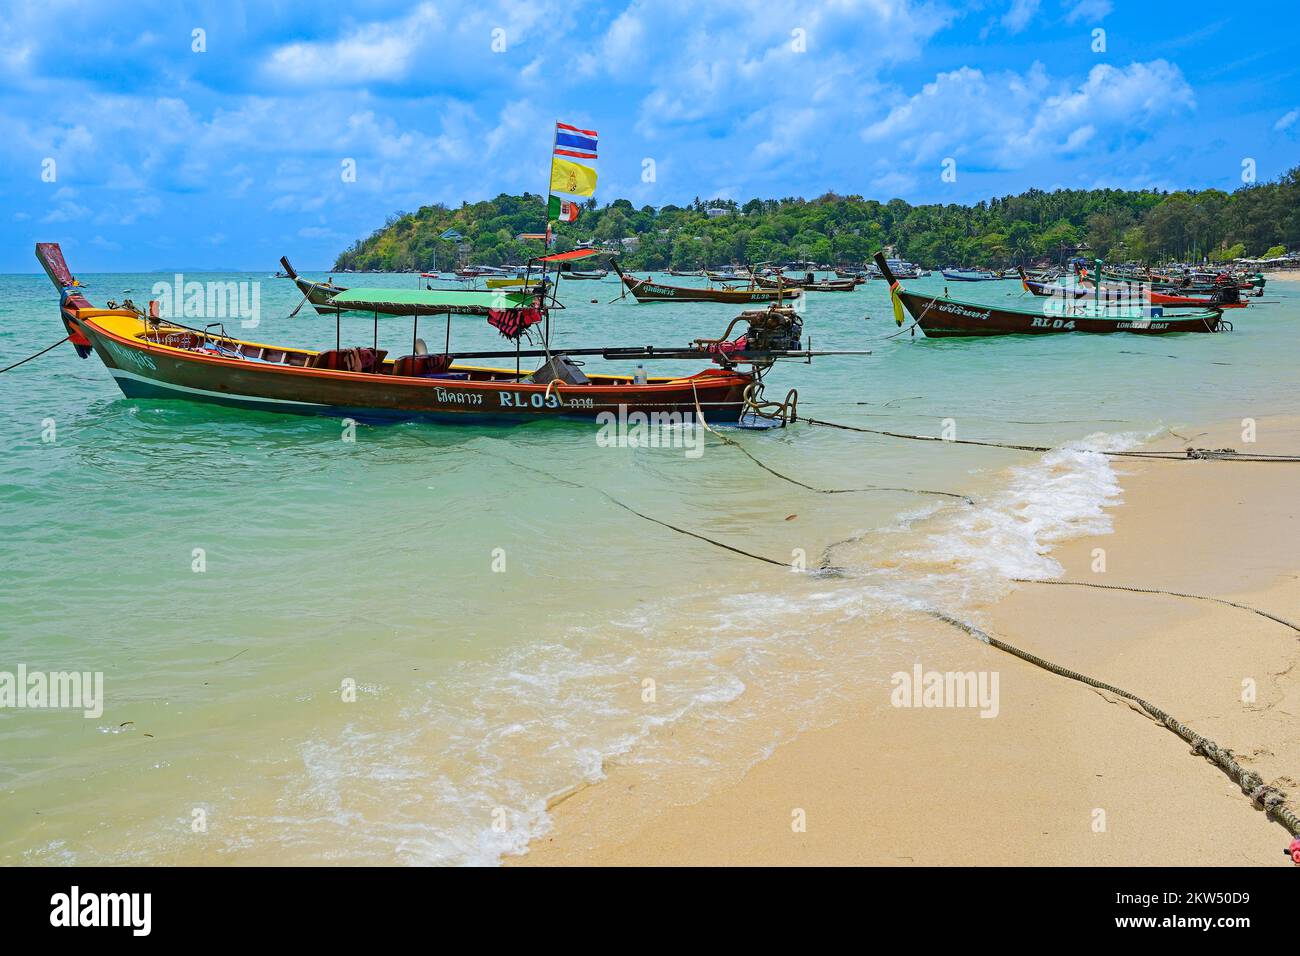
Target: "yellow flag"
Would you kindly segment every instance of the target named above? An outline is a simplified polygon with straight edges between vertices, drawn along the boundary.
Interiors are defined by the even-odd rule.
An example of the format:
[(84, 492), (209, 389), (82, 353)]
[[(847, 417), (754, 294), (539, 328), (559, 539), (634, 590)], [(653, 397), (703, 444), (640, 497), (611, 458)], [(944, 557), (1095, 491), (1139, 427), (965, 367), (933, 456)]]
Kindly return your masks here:
[(590, 167), (555, 157), (552, 163), (550, 189), (555, 192), (579, 196), (591, 196), (595, 193), (597, 178), (596, 171)]

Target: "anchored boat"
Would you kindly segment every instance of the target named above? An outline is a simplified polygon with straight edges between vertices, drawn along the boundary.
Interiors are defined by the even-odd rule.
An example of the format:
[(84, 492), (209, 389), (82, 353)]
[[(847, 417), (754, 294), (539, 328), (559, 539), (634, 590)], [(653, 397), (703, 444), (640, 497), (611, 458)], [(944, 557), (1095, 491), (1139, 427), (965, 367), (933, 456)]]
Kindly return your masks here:
[[(286, 257), (281, 257), (280, 261), (283, 267), (284, 277), (290, 278), (303, 294), (303, 299), (289, 315), (295, 316), (304, 304), (311, 304), (319, 314), (333, 314), (338, 310), (328, 304), (334, 295), (347, 291), (346, 287), (339, 286), (331, 279), (325, 282), (319, 282), (307, 279), (298, 274)], [(40, 246), (50, 244), (38, 244), (38, 258)]]
[[(1241, 298), (1239, 289), (1234, 285), (1223, 285), (1204, 295), (1189, 295), (1161, 292), (1139, 283), (1124, 282), (1116, 285), (1103, 286), (1100, 292), (1100, 299), (1109, 302), (1117, 301), (1144, 302), (1152, 305), (1188, 307), (1244, 308), (1249, 304)], [(1096, 289), (1077, 285), (1064, 285), (1032, 278), (1021, 268), (1019, 273), (1024, 289), (1035, 296), (1071, 299), (1081, 299), (1097, 296)]]
[[(534, 293), (398, 289), (356, 289), (337, 292), (323, 305), (336, 316), (336, 348), (319, 351), (237, 339), (215, 324), (199, 330), (159, 316), (154, 302), (146, 312), (128, 302), (103, 308), (93, 306), (68, 268), (58, 243), (37, 243), (36, 254), (60, 294), (60, 312), (70, 340), (82, 358), (96, 353), (126, 396), (185, 400), (295, 414), (352, 416), (359, 419), (524, 420), (561, 416), (593, 418), (602, 412), (705, 413), (718, 422), (740, 422), (743, 414), (762, 410), (762, 376), (778, 359), (840, 353), (800, 350), (802, 321), (792, 308), (775, 308), (742, 314), (720, 339), (699, 339), (685, 348), (604, 348), (555, 350), (550, 347), (550, 309), (563, 307)], [(688, 375), (665, 376), (585, 374), (573, 356), (599, 356), (610, 359), (694, 359), (716, 366)], [(511, 350), (451, 353), (451, 317), (481, 316), (514, 343)], [(379, 315), (413, 318), (411, 354), (391, 358), (377, 346)], [(349, 310), (375, 314), (375, 332), (371, 347), (342, 347), (338, 316)], [(436, 316), (446, 318), (446, 351), (432, 354), (419, 337), (419, 320)], [(520, 348), (521, 335), (532, 326), (541, 326), (543, 349)], [(536, 259), (539, 268), (589, 255), (581, 250)], [(514, 370), (469, 361), (513, 356)], [(521, 370), (522, 358), (545, 359), (530, 373)], [(745, 332), (731, 341), (727, 337), (742, 323)]]
[(904, 306), (927, 337), (982, 336), (1012, 334), (1051, 334), (1064, 332), (1162, 334), (1181, 332), (1212, 332), (1231, 329), (1218, 308), (1183, 313), (1165, 312), (1163, 308), (1121, 303), (1049, 300), (1041, 308), (1023, 309), (970, 302), (938, 295), (932, 296), (906, 291), (893, 275), (883, 256), (878, 253), (874, 260), (889, 284), (900, 326)]
[(741, 305), (775, 301), (782, 298), (789, 299), (798, 294), (798, 290), (788, 287), (768, 289), (755, 287), (746, 289), (699, 287), (684, 287), (655, 282), (626, 274), (615, 260), (610, 263), (619, 276), (627, 292), (631, 293), (638, 303), (655, 302), (720, 302)]

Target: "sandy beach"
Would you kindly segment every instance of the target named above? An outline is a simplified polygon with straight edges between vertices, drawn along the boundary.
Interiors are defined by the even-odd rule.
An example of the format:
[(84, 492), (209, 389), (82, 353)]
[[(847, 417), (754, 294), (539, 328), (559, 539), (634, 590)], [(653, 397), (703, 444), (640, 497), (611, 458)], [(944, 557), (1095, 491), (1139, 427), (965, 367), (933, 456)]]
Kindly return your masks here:
[[(1125, 700), (1034, 667), (936, 621), (933, 634), (947, 638), (939, 655), (927, 654), (925, 669), (997, 672), (1000, 692), (996, 717), (984, 719), (973, 709), (891, 707), (876, 683), (842, 705), (825, 725), (801, 734), (704, 799), (685, 799), (688, 768), (680, 780), (646, 773), (629, 763), (608, 767), (606, 780), (565, 797), (552, 808), (553, 828), (515, 864), (673, 864), (1286, 865), (1287, 831), (1264, 816), (1221, 771), (1190, 751), (1184, 742)], [(1300, 808), (1300, 669), (1297, 631), (1244, 609), (1201, 600), (1096, 588), (1027, 583), (975, 614), (973, 622), (1011, 644), (1144, 697), (1235, 754)], [(1124, 501), (1113, 509), (1114, 533), (1069, 541), (1053, 552), (1069, 581), (1176, 591), (1229, 599), (1300, 623), (1300, 499), (1294, 465), (1264, 463), (1117, 459)], [(1153, 443), (1151, 448), (1230, 447), (1252, 452), (1295, 453), (1300, 447), (1300, 421), (1261, 418), (1255, 444), (1245, 444), (1238, 424), (1190, 430)], [(916, 663), (913, 646), (901, 643), (889, 668), (908, 673)]]

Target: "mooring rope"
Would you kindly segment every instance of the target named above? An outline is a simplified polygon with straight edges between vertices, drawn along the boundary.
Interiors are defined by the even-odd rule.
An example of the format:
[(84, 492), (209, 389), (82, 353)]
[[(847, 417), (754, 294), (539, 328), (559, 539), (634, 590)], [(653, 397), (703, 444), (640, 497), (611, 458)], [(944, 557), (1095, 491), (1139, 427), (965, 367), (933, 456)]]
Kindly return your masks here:
[(968, 496), (952, 492), (873, 485), (862, 488), (838, 489), (828, 489), (818, 488), (777, 471), (759, 459), (740, 443), (713, 428), (705, 418), (694, 382), (692, 384), (697, 418), (705, 429), (725, 443), (739, 450), (755, 464), (777, 478), (810, 491), (823, 494), (842, 494), (884, 492), (900, 492), (951, 497), (960, 499), (973, 506), (974, 501)]
[[(1130, 692), (1060, 665), (994, 637), (976, 626), (940, 610), (928, 610), (929, 615), (962, 630), (986, 644), (1049, 672), (1119, 696), (1136, 704), (1150, 716), (1192, 746), (1192, 753), (1199, 754), (1218, 767), (1270, 818), (1284, 826), (1293, 837), (1300, 837), (1300, 819), (1286, 804), (1286, 794), (1265, 782), (1258, 772), (1241, 767), (1230, 751), (1220, 747), (1213, 741), (1199, 734), (1157, 706)], [(601, 490), (604, 496), (627, 511), (654, 523), (713, 545), (763, 562), (789, 568), (790, 564), (742, 550), (641, 513)]]
[(49, 352), (60, 345), (69, 340), (70, 336), (65, 337), (38, 352), (11, 365), (0, 370), (0, 374), (7, 372), (24, 364)]
[(1267, 816), (1284, 826), (1293, 837), (1300, 837), (1300, 818), (1285, 805), (1285, 794), (1264, 782), (1261, 775), (1240, 765), (1230, 751), (1220, 747), (1213, 741), (1199, 734), (1157, 706), (1130, 692), (1059, 665), (998, 639), (972, 624), (940, 611), (929, 611), (932, 616), (957, 628), (986, 644), (1052, 673), (1119, 696), (1138, 705), (1149, 715), (1191, 745), (1193, 753), (1199, 754), (1224, 771)]
[[(972, 624), (940, 610), (928, 610), (929, 615), (963, 631), (985, 644), (1056, 675), (1111, 693), (1136, 704), (1151, 717), (1189, 744), (1193, 753), (1201, 755), (1228, 775), (1266, 816), (1282, 825), (1294, 837), (1300, 837), (1300, 819), (1286, 804), (1286, 797), (1283, 792), (1265, 782), (1259, 773), (1242, 767), (1230, 751), (1196, 732), (1159, 707), (1128, 691), (1060, 665), (1001, 640)], [(644, 520), (727, 551), (771, 565), (791, 569), (791, 564), (738, 548), (640, 512), (602, 489), (591, 487), (512, 460), (505, 456), (493, 455), (517, 467), (526, 469), (571, 486), (595, 491), (617, 506)], [(822, 572), (841, 569), (822, 568)], [(1261, 612), (1276, 620), (1273, 615)]]
[[(1283, 455), (1239, 452), (1232, 448), (1212, 449), (1188, 448), (1182, 451), (1118, 451), (1083, 449), (1075, 450), (1113, 457), (1122, 457), (1178, 461), (1195, 460), (1300, 463), (1300, 455)], [(1051, 446), (1026, 445), (1010, 443), (909, 434), (845, 424), (802, 416), (795, 419), (809, 424), (862, 433), (874, 434), (898, 439), (1000, 448), (1043, 453), (1057, 450)]]
[(1124, 591), (1143, 594), (1161, 594), (1183, 598), (1194, 599), (1217, 603), (1249, 611), (1274, 621), (1300, 633), (1300, 625), (1281, 617), (1253, 606), (1213, 596), (1154, 588), (1140, 588), (1131, 586), (1106, 584), (1082, 581), (1013, 578), (1014, 583), (1022, 583), (1085, 587)]

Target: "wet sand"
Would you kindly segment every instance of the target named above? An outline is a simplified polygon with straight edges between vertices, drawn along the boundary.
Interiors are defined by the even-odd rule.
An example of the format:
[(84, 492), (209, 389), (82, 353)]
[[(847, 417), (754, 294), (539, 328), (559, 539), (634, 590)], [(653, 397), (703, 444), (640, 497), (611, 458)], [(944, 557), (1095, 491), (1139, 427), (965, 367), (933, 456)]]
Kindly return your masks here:
[[(570, 795), (552, 809), (553, 829), (512, 864), (774, 864), (1285, 865), (1286, 830), (1263, 816), (1225, 775), (1128, 701), (1031, 666), (935, 620), (924, 669), (998, 673), (998, 715), (986, 719), (970, 708), (902, 708), (891, 706), (878, 679), (842, 705), (820, 727), (797, 736), (704, 799), (674, 799), (689, 792), (689, 767), (667, 777), (620, 763), (601, 782)], [(1289, 795), (1292, 809), (1300, 809), (1300, 633), (1247, 610), (1169, 595), (1030, 583), (971, 615), (975, 623), (1011, 644), (1144, 697), (1216, 742)], [(1067, 542), (1053, 552), (1068, 580), (1196, 593), (1238, 601), (1300, 623), (1300, 467), (1289, 464), (1118, 459), (1124, 502), (1113, 509), (1114, 533)], [(1276, 453), (1300, 453), (1300, 421), (1260, 420), (1256, 444), (1245, 444), (1237, 425), (1187, 431), (1150, 448), (1212, 447)], [(888, 671), (911, 672), (917, 645), (903, 642), (883, 662)]]

